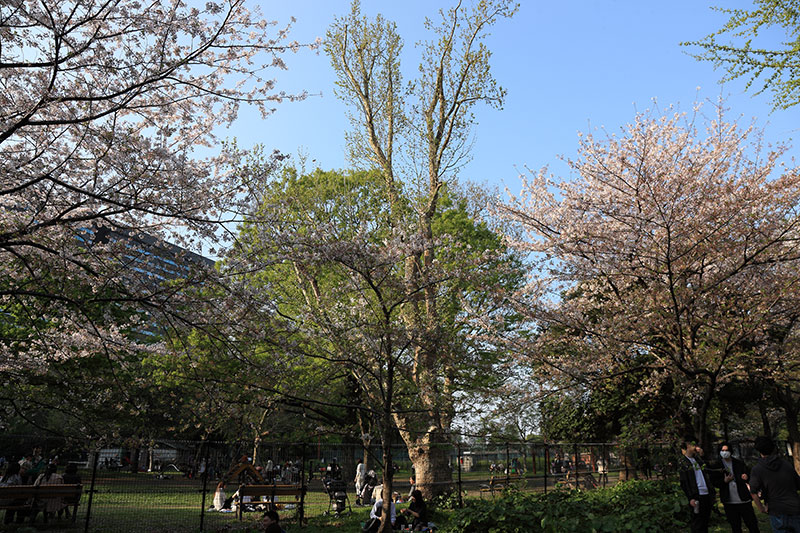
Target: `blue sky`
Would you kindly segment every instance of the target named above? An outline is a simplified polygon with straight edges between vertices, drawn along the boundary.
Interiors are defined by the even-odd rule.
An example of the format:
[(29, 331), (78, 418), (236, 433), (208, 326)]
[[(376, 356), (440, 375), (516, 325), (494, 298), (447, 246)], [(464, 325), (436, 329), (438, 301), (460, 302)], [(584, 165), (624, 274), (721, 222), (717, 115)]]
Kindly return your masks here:
[[(744, 123), (753, 118), (765, 128), (768, 142), (790, 142), (798, 134), (800, 108), (771, 112), (770, 94), (744, 93), (744, 82), (738, 81), (721, 86), (717, 83), (723, 74), (709, 63), (696, 61), (679, 42), (700, 39), (721, 26), (727, 17), (710, 9), (714, 6), (749, 8), (752, 4), (746, 1), (712, 3), (705, 0), (679, 0), (665, 3), (651, 0), (567, 0), (560, 2), (522, 0), (520, 10), (512, 20), (500, 20), (487, 43), (493, 52), (492, 67), (496, 80), (509, 91), (504, 110), (479, 109), (471, 162), (461, 171), (460, 178), (499, 187), (519, 188), (518, 172), (526, 166), (537, 169), (548, 164), (553, 172), (566, 178), (568, 171), (558, 156), (574, 157), (578, 144), (577, 132), (600, 127), (615, 133), (639, 111), (651, 108), (654, 97), (662, 108), (674, 103), (690, 113), (695, 99), (715, 101), (720, 95), (726, 96), (731, 118), (741, 115)], [(279, 104), (276, 112), (263, 122), (255, 113), (245, 112), (228, 133), (246, 146), (256, 143), (294, 155), (300, 150), (308, 154), (308, 167), (346, 168), (343, 134), (349, 128), (343, 104), (333, 95), (334, 76), (326, 56), (305, 50), (284, 57), (290, 70), (275, 73), (278, 88), (292, 93), (305, 89), (316, 94), (301, 102)], [(403, 68), (407, 76), (413, 75), (419, 62), (415, 42), (427, 38), (422, 21), (450, 3), (437, 0), (362, 0), (362, 12), (368, 15), (379, 13), (396, 22), (405, 42)], [(286, 22), (292, 15), (297, 19), (291, 38), (306, 43), (323, 36), (333, 17), (349, 13), (349, 0), (300, 0), (276, 2), (261, 0), (264, 17)]]

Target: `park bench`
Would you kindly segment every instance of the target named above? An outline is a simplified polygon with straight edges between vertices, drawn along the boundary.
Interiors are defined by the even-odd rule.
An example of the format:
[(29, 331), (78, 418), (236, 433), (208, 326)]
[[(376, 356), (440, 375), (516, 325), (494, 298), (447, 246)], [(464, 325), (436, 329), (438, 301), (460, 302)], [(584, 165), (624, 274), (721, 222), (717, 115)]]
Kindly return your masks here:
[(507, 482), (509, 484), (525, 479), (521, 474), (515, 473), (514, 474), (491, 476), (488, 484), (482, 484), (480, 487), (480, 494), (482, 499), (484, 493), (491, 493), (493, 498), (496, 492), (501, 492), (505, 487)]
[[(289, 501), (283, 501), (283, 497), (294, 496), (294, 505), (297, 510), (297, 514), (302, 520), (303, 514), (302, 506), (303, 504), (303, 497), (306, 491), (305, 487), (298, 485), (285, 485), (266, 484), (262, 485), (241, 485), (238, 490), (239, 500), (237, 504), (237, 514), (242, 521), (243, 513), (247, 508), (255, 508), (259, 506), (264, 506), (268, 509), (273, 508), (279, 509), (284, 507)], [(276, 497), (282, 499), (276, 501)], [(261, 500), (266, 497), (266, 501)], [(242, 501), (248, 499), (251, 501)]]
[[(0, 486), (0, 510), (11, 510), (29, 513), (31, 524), (35, 521), (38, 511), (43, 510), (48, 499), (63, 498), (67, 507), (71, 506), (73, 510), (72, 515), (72, 522), (76, 521), (77, 510), (82, 492), (82, 484), (56, 484), (54, 485), (18, 485)], [(44, 514), (44, 522), (48, 521), (47, 514)]]

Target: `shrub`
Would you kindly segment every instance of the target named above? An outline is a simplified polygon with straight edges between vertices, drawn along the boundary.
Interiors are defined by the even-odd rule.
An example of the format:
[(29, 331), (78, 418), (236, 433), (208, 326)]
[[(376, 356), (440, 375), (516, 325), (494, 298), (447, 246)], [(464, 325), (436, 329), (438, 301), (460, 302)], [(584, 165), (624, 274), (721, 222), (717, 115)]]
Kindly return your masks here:
[(513, 490), (505, 491), (501, 497), (493, 500), (471, 500), (464, 509), (455, 513), (445, 531), (451, 533), (479, 531), (491, 533), (573, 533), (577, 531), (604, 533), (643, 533), (679, 530), (684, 524), (684, 498), (676, 483), (660, 481), (629, 481), (607, 489), (591, 491), (554, 491), (546, 493), (526, 494)]

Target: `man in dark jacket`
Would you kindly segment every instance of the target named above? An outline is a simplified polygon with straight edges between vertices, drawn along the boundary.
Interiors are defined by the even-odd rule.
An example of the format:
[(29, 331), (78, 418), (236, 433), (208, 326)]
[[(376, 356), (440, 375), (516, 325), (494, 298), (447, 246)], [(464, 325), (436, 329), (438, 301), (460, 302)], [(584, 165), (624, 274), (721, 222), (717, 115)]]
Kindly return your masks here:
[(686, 437), (681, 444), (682, 457), (678, 465), (680, 485), (687, 498), (691, 513), (691, 518), (689, 522), (691, 533), (708, 533), (709, 521), (713, 503), (713, 487), (706, 471), (704, 462), (696, 454), (697, 446), (692, 437)]
[[(800, 488), (800, 477), (791, 465), (777, 455), (774, 442), (768, 437), (759, 437), (755, 440), (754, 447), (762, 456), (752, 470), (750, 480), (750, 490), (753, 500), (760, 511), (769, 513), (772, 528), (775, 533), (800, 533), (800, 498), (797, 493)], [(760, 498), (764, 499), (766, 506), (762, 504)]]
[(279, 523), (279, 516), (277, 512), (273, 510), (271, 510), (264, 513), (263, 518), (263, 524), (265, 533), (286, 533), (281, 527)]
[(726, 442), (720, 446), (719, 462), (712, 471), (711, 479), (713, 484), (720, 489), (720, 498), (724, 507), (726, 517), (733, 533), (742, 533), (742, 521), (746, 524), (750, 533), (760, 533), (758, 523), (751, 503), (752, 499), (747, 484), (750, 473), (749, 469), (745, 463), (739, 459), (732, 457), (730, 447)]

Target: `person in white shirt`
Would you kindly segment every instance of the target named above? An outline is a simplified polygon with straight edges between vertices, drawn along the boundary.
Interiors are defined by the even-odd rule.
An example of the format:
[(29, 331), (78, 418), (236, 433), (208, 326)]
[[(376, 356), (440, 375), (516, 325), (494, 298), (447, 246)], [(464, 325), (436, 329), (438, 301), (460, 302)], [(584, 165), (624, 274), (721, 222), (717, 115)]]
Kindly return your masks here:
[[(373, 506), (370, 512), (370, 518), (375, 518), (379, 519), (383, 511), (383, 499), (378, 499)], [(390, 520), (393, 527), (396, 520), (396, 507), (394, 501), (392, 501), (390, 507)]]
[(213, 509), (217, 511), (221, 511), (224, 509), (229, 509), (231, 504), (226, 497), (225, 488), (225, 481), (220, 481), (217, 486), (215, 492), (213, 499)]
[(691, 511), (691, 516), (689, 524), (691, 533), (708, 533), (709, 522), (714, 498), (713, 487), (705, 470), (705, 464), (701, 458), (696, 456), (697, 446), (692, 437), (686, 437), (681, 444), (681, 450), (683, 455), (679, 463), (679, 474), (680, 486), (687, 498)]
[(365, 482), (366, 476), (366, 468), (363, 460), (359, 459), (358, 462), (354, 479), (356, 495), (356, 503), (360, 505), (361, 503), (361, 493)]

